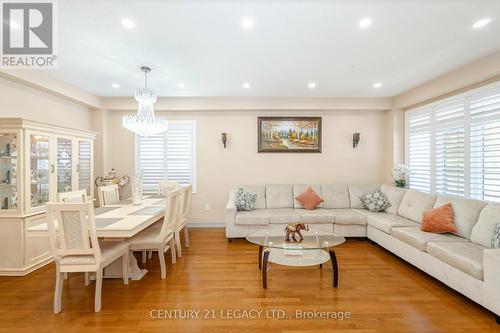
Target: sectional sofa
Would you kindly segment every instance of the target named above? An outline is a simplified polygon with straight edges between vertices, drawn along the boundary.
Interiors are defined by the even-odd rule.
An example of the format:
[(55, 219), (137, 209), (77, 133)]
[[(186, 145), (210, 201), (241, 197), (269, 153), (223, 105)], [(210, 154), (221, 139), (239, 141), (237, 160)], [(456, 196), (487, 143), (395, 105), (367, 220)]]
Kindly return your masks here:
[[(231, 190), (225, 213), (226, 235), (228, 239), (244, 237), (251, 232), (265, 228), (272, 229), (283, 229), (285, 224), (303, 222), (321, 230), (328, 231), (347, 237), (366, 237), (493, 312), (498, 323), (500, 318), (500, 248), (491, 248), (494, 228), (500, 221), (500, 204), (486, 202), (455, 197), (429, 194), (410, 189), (401, 189), (388, 185), (311, 185), (314, 191), (325, 200), (316, 210), (305, 210), (294, 198), (301, 193), (308, 185), (283, 185), (239, 186), (257, 195), (254, 211), (237, 211), (235, 204), (237, 189)], [(424, 211), (452, 202), (458, 234), (438, 234), (423, 232), (419, 227)], [(371, 212), (365, 209), (359, 197), (379, 188), (387, 196), (392, 205), (383, 212)]]

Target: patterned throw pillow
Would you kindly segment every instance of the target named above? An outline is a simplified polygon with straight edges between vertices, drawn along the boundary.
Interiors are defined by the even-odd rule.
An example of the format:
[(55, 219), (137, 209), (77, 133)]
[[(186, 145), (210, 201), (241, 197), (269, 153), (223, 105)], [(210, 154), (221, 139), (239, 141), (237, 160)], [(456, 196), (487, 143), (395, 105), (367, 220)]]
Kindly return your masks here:
[(241, 188), (240, 188), (238, 192), (235, 204), (237, 208), (237, 210), (242, 210), (249, 211), (254, 210), (254, 206), (257, 196), (257, 194), (253, 194), (249, 192), (245, 191)]
[(364, 195), (360, 197), (360, 199), (368, 210), (371, 211), (375, 212), (382, 211), (391, 206), (392, 205), (388, 200), (386, 196), (384, 195), (380, 189), (377, 190), (371, 193), (364, 194)]
[(491, 247), (494, 248), (500, 248), (500, 223), (496, 223), (494, 229), (493, 236), (491, 240)]

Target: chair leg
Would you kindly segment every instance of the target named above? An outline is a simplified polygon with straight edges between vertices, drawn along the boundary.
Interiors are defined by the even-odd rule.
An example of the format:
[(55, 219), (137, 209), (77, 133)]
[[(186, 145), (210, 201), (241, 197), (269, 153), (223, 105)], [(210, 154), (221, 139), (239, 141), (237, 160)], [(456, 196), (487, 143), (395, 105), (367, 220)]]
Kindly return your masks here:
[(56, 272), (56, 282), (54, 296), (54, 313), (56, 314), (60, 312), (61, 311), (61, 307), (62, 289), (63, 285), (64, 273), (61, 273), (57, 267)]
[(184, 228), (184, 232), (185, 244), (186, 247), (189, 247), (189, 242), (188, 229), (187, 224)]
[(85, 274), (85, 286), (89, 286), (90, 284), (90, 273), (88, 272), (83, 273)]
[(182, 250), (180, 238), (180, 230), (176, 232), (175, 233), (175, 240), (177, 253), (178, 257), (182, 257)]
[(148, 253), (148, 259), (152, 259), (153, 250), (149, 250)]
[(146, 250), (143, 250), (142, 253), (142, 262), (143, 264), (146, 263)]
[(158, 254), (160, 263), (161, 273), (161, 279), (165, 279), (166, 277), (166, 267), (164, 251), (163, 246), (162, 244), (158, 249)]
[(101, 309), (101, 300), (102, 286), (103, 272), (103, 268), (99, 268), (96, 273), (96, 278), (95, 297), (95, 312), (99, 312)]
[(177, 258), (175, 247), (175, 242), (173, 238), (172, 240), (170, 240), (169, 244), (172, 260), (172, 264), (175, 264), (176, 262), (176, 256)]
[(128, 285), (129, 281), (129, 254), (127, 250), (127, 253), (122, 256), (122, 267), (123, 281), (125, 285)]

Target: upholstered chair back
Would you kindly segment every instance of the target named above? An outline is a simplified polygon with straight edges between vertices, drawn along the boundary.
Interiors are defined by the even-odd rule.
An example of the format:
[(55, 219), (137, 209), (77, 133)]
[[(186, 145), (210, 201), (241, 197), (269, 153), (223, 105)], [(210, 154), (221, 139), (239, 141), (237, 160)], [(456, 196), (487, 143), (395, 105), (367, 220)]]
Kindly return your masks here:
[(101, 254), (96, 232), (93, 205), (90, 201), (86, 203), (51, 203), (47, 204), (47, 221), (51, 248), (57, 263), (61, 265), (89, 265), (93, 266), (100, 261)]

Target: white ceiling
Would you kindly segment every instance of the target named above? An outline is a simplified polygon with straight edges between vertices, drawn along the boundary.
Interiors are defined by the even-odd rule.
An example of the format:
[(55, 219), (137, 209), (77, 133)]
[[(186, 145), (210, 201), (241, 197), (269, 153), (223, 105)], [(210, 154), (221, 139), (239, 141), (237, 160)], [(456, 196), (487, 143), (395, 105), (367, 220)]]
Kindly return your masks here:
[[(150, 84), (160, 96), (209, 96), (382, 97), (393, 96), (467, 63), (500, 49), (500, 1), (496, 0), (337, 0), (282, 1), (278, 0), (231, 1), (189, 0), (171, 1), (58, 0), (59, 18), (59, 68), (53, 75), (100, 96), (131, 96), (135, 88), (143, 85), (139, 65), (151, 66)], [(493, 19), (490, 24), (479, 30), (470, 29), (473, 22), (486, 17)], [(250, 16), (255, 22), (254, 29), (247, 31), (241, 28), (241, 19)], [(373, 25), (363, 31), (358, 26), (358, 21), (365, 17), (373, 18)], [(122, 17), (131, 19), (137, 24), (134, 30), (125, 30), (121, 24)], [(307, 84), (312, 81), (318, 84), (314, 90), (308, 89)], [(251, 89), (243, 89), (242, 82), (251, 82)], [(376, 82), (382, 82), (382, 87), (378, 89), (371, 87)], [(111, 88), (111, 83), (119, 83), (120, 89)], [(185, 84), (183, 90), (177, 87), (178, 81)]]

